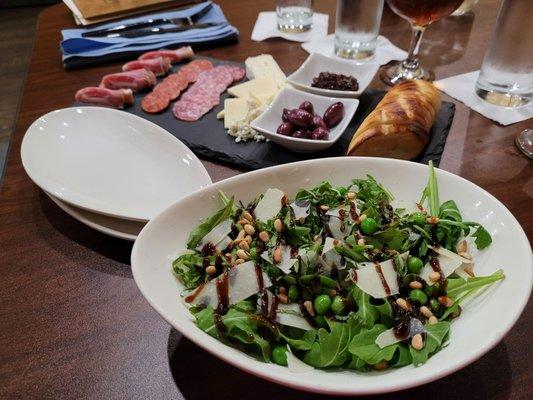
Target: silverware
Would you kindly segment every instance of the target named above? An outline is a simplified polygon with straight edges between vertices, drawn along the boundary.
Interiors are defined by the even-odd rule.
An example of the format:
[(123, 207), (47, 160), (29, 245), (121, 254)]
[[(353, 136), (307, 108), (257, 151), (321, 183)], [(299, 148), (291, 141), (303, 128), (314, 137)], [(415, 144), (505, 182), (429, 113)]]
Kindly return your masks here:
[(515, 142), (516, 146), (529, 158), (533, 159), (533, 129), (525, 129), (515, 137)]
[[(198, 20), (200, 18), (208, 13), (212, 8), (212, 4), (210, 4), (195, 14), (188, 17), (172, 18), (147, 19), (145, 21), (119, 25), (109, 28), (82, 33), (82, 37), (122, 37), (116, 33), (128, 32), (126, 31), (134, 30), (165, 24), (170, 24), (180, 26), (190, 26), (195, 24)], [(130, 36), (122, 36), (126, 38)]]
[(209, 27), (226, 25), (226, 23), (198, 23), (196, 24), (179, 26), (166, 28), (157, 28), (159, 27), (150, 28), (136, 29), (107, 35), (107, 37), (115, 37), (134, 38), (146, 36), (151, 35), (168, 33), (179, 32), (188, 30), (193, 29), (204, 29)]

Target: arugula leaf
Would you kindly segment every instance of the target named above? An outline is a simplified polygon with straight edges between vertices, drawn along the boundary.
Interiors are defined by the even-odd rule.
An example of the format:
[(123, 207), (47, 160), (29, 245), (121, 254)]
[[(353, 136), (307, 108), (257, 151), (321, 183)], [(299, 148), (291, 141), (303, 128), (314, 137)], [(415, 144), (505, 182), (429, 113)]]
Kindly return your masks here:
[(317, 337), (317, 330), (308, 330), (299, 338), (291, 338), (281, 332), (280, 333), (280, 337), (284, 339), (293, 349), (300, 350), (310, 350)]
[(439, 219), (447, 219), (459, 222), (463, 221), (459, 210), (454, 200), (449, 200), (441, 204), (440, 208), (438, 213)]
[(412, 360), (412, 356), (411, 356), (409, 348), (405, 345), (403, 344), (399, 344), (398, 347), (398, 351), (393, 358), (389, 364), (390, 368), (396, 368), (411, 364)]
[(477, 228), (476, 231), (471, 236), (475, 237), (475, 242), (477, 249), (481, 250), (487, 247), (492, 243), (492, 239), (490, 234), (482, 225), (478, 224), (476, 224)]
[(232, 210), (231, 217), (232, 215), (233, 217), (237, 210), (237, 207), (233, 201), (233, 197), (229, 197), (221, 190), (219, 190), (218, 195), (219, 193), (219, 198), (221, 202), (224, 206), (227, 206), (230, 202), (234, 203), (232, 205)]
[(402, 230), (395, 228), (390, 228), (380, 232), (378, 232), (371, 236), (365, 238), (368, 244), (372, 245), (377, 248), (386, 248), (401, 251), (406, 240), (408, 239), (409, 235), (408, 233)]
[(195, 249), (198, 244), (204, 236), (208, 234), (214, 227), (223, 221), (229, 219), (233, 211), (234, 198), (232, 197), (225, 205), (224, 207), (212, 216), (203, 221), (199, 226), (190, 233), (187, 244), (187, 249)]
[(436, 352), (441, 348), (445, 338), (449, 331), (450, 327), (450, 323), (445, 321), (441, 321), (433, 325), (425, 324), (426, 332), (425, 346), (420, 350), (416, 350), (411, 346), (408, 347), (412, 358), (412, 362), (414, 366), (418, 366), (424, 364), (428, 359), (430, 355)]
[(350, 369), (356, 370), (361, 372), (365, 372), (369, 370), (368, 364), (364, 361), (358, 357), (352, 354), (352, 358), (350, 362), (346, 367)]
[(287, 225), (286, 233), (289, 244), (296, 246), (300, 246), (311, 243), (312, 239), (310, 234), (311, 230), (309, 227), (301, 226), (295, 226)]
[(321, 327), (318, 332), (318, 340), (314, 342), (309, 352), (305, 355), (304, 362), (310, 365), (321, 368), (340, 366), (344, 364), (348, 359), (350, 355), (348, 351), (348, 346), (360, 327), (355, 319), (350, 319), (345, 323), (332, 321), (328, 321), (330, 332)]
[(381, 348), (375, 343), (376, 338), (387, 329), (384, 325), (377, 324), (370, 329), (362, 329), (358, 334), (354, 336), (349, 346), (349, 352), (356, 356), (366, 363), (373, 365), (383, 360), (390, 361), (398, 350), (399, 345), (397, 343)]
[(345, 187), (340, 187), (334, 188), (329, 182), (323, 181), (322, 183), (312, 189), (305, 189), (301, 190), (296, 194), (295, 199), (296, 201), (301, 200), (308, 200), (315, 205), (326, 205), (336, 207), (339, 205), (339, 198), (343, 198), (347, 191)]
[(391, 192), (375, 180), (375, 178), (368, 174), (366, 179), (356, 179), (352, 180), (352, 184), (349, 188), (356, 187), (357, 197), (365, 202), (369, 200), (372, 200), (378, 203), (382, 201), (387, 203), (394, 199), (394, 197)]
[(204, 270), (201, 256), (194, 253), (190, 254), (184, 254), (178, 257), (172, 264), (173, 271), (181, 282), (182, 282), (186, 289), (194, 289), (204, 280)]
[(354, 318), (363, 326), (367, 328), (371, 328), (373, 326), (379, 315), (379, 312), (375, 306), (370, 303), (370, 296), (364, 292), (355, 285), (351, 292), (353, 297), (356, 302), (358, 307), (358, 311), (354, 314)]

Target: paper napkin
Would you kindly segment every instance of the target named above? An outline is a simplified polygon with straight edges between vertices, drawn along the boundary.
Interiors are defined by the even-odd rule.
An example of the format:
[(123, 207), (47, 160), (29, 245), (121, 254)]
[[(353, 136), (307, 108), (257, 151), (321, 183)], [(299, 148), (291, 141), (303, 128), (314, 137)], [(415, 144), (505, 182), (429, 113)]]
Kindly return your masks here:
[(452, 97), (462, 102), (469, 107), (486, 117), (503, 125), (510, 125), (533, 117), (533, 102), (524, 106), (515, 108), (499, 106), (491, 104), (479, 98), (475, 92), (475, 85), (480, 71), (475, 71), (447, 78), (434, 82), (435, 86)]
[(276, 12), (260, 12), (251, 35), (251, 39), (254, 41), (261, 41), (275, 37), (280, 37), (290, 41), (304, 42), (315, 39), (322, 38), (327, 36), (329, 16), (326, 14), (314, 13), (312, 27), (310, 30), (300, 33), (290, 33), (282, 32), (277, 29), (277, 19)]
[[(359, 63), (369, 62), (383, 65), (393, 60), (404, 60), (407, 56), (407, 52), (395, 46), (385, 37), (380, 35), (377, 39), (376, 51), (373, 57), (361, 60), (352, 60)], [(332, 34), (320, 39), (313, 40), (303, 44), (302, 47), (309, 53), (319, 53), (327, 56), (345, 60), (347, 59), (336, 56), (334, 50), (334, 39), (335, 35)]]

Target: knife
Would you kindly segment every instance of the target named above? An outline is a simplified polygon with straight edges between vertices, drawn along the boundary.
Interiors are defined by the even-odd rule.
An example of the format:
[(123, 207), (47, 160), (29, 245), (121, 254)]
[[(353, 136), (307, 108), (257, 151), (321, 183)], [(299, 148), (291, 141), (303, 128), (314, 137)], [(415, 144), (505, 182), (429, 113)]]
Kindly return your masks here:
[(171, 24), (181, 26), (193, 25), (200, 18), (208, 13), (212, 8), (212, 4), (208, 4), (206, 7), (194, 14), (188, 17), (148, 19), (144, 21), (136, 22), (128, 24), (124, 24), (108, 28), (83, 33), (81, 37), (120, 37), (120, 35), (114, 35), (118, 33), (165, 24)]
[(226, 23), (197, 23), (199, 24), (185, 25), (180, 26), (165, 28), (157, 28), (159, 27), (149, 28), (133, 29), (116, 33), (112, 33), (107, 35), (107, 37), (111, 38), (115, 37), (134, 38), (157, 34), (161, 34), (179, 32), (188, 30), (193, 29), (204, 29), (209, 27), (226, 25)]

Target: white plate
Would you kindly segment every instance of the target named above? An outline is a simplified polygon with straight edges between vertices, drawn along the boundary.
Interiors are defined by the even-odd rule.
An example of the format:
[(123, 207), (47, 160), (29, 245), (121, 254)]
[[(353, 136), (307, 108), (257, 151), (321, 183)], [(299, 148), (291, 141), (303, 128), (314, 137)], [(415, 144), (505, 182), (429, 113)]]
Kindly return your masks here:
[[(265, 137), (276, 143), (295, 151), (300, 152), (312, 152), (321, 150), (332, 146), (340, 137), (353, 117), (359, 104), (359, 100), (353, 99), (320, 96), (304, 92), (291, 88), (286, 87), (278, 94), (268, 109), (251, 123), (252, 128), (263, 133)], [(304, 101), (310, 101), (314, 106), (315, 113), (322, 116), (325, 110), (333, 103), (340, 102), (344, 104), (344, 116), (340, 123), (332, 129), (330, 131), (328, 140), (315, 140), (291, 137), (276, 133), (277, 129), (282, 122), (282, 114), (284, 108), (292, 109), (297, 108)]]
[(417, 201), (427, 181), (428, 166), (404, 161), (380, 158), (345, 157), (306, 161), (264, 169), (244, 174), (216, 183), (177, 202), (147, 224), (138, 237), (132, 252), (132, 270), (135, 281), (150, 304), (173, 326), (189, 339), (208, 351), (235, 366), (268, 380), (302, 390), (332, 394), (359, 395), (395, 391), (423, 384), (444, 377), (475, 361), (498, 343), (512, 327), (524, 308), (530, 295), (532, 281), (533, 259), (529, 242), (521, 227), (507, 208), (489, 193), (463, 178), (441, 170), (437, 171), (441, 201), (452, 199), (456, 201), (465, 219), (482, 223), (492, 235), (494, 243), (479, 258), (475, 268), (477, 274), (489, 274), (501, 268), (505, 270), (506, 278), (463, 309), (463, 315), (452, 323), (450, 344), (432, 357), (423, 366), (416, 368), (412, 366), (381, 372), (362, 373), (315, 370), (298, 374), (278, 365), (264, 363), (224, 344), (197, 328), (190, 314), (178, 297), (183, 287), (173, 275), (169, 256), (184, 248), (189, 232), (198, 225), (200, 219), (209, 216), (221, 207), (217, 199), (218, 189), (246, 203), (270, 187), (278, 187), (292, 197), (299, 188), (309, 188), (325, 180), (345, 186), (353, 178), (370, 174), (392, 191), (396, 198)]
[(111, 236), (131, 241), (134, 241), (146, 223), (144, 222), (122, 219), (116, 218), (93, 212), (73, 206), (64, 202), (47, 192), (45, 192), (56, 205), (69, 215), (86, 225), (98, 231)]
[[(358, 97), (369, 85), (379, 68), (379, 64), (375, 63), (371, 63), (357, 64), (351, 61), (328, 57), (318, 53), (311, 53), (308, 57), (298, 70), (297, 70), (287, 78), (288, 82), (302, 90), (320, 95), (336, 97)], [(322, 72), (331, 72), (346, 75), (350, 75), (356, 78), (359, 84), (358, 91), (345, 91), (317, 88), (311, 86), (313, 79), (318, 76)]]
[(75, 107), (54, 111), (39, 118), (29, 127), (22, 142), (21, 155), (23, 165), (28, 175), (38, 186), (67, 203), (95, 212), (115, 217), (141, 221), (147, 221), (178, 199), (212, 183), (209, 175), (197, 157), (181, 142), (162, 128), (140, 117), (121, 111), (98, 107)]

